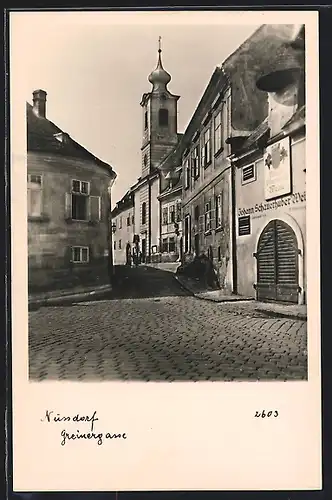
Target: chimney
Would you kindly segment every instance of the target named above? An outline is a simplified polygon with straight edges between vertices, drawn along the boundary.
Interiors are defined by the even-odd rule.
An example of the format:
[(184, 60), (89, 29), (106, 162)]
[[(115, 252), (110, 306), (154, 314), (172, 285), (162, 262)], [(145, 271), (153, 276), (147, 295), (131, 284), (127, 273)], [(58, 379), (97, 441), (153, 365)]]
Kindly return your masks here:
[(35, 90), (33, 93), (33, 109), (35, 113), (38, 117), (45, 118), (46, 116), (46, 98), (47, 94), (44, 90), (38, 89), (40, 90)]

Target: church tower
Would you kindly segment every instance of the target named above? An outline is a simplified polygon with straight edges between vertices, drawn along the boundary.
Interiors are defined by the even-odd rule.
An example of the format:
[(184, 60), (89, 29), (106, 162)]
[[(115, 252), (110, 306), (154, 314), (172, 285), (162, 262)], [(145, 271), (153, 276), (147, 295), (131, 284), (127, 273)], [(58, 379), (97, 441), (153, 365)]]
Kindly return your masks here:
[(142, 156), (142, 177), (149, 175), (170, 152), (174, 149), (178, 142), (177, 125), (177, 103), (179, 96), (173, 94), (168, 90), (167, 86), (171, 80), (171, 75), (163, 68), (161, 54), (161, 39), (159, 36), (158, 62), (155, 70), (149, 75), (148, 79), (152, 86), (151, 92), (143, 94), (141, 104), (143, 113)]

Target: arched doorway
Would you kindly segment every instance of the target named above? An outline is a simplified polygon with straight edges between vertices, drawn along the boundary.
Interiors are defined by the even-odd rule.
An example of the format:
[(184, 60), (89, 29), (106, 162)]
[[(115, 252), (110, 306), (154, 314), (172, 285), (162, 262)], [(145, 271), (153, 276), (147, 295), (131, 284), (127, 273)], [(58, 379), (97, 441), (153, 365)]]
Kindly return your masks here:
[(292, 228), (285, 222), (277, 219), (271, 221), (267, 224), (262, 232), (258, 241), (256, 256), (257, 260), (257, 282), (256, 286), (257, 300), (269, 300), (287, 302), (298, 303), (299, 285), (299, 277), (298, 260), (299, 252), (297, 238)]

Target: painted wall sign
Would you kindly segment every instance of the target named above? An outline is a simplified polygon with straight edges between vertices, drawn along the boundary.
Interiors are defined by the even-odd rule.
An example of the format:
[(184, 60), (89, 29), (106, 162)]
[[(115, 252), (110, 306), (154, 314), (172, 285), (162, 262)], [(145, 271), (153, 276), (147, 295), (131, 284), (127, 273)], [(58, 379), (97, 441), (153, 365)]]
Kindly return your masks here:
[(264, 176), (265, 198), (266, 200), (291, 193), (291, 176), (290, 153), (290, 147), (289, 136), (276, 143), (268, 147), (264, 155)]
[(294, 204), (303, 203), (306, 201), (306, 193), (305, 191), (301, 193), (295, 193), (289, 196), (283, 197), (277, 200), (266, 202), (256, 203), (254, 206), (246, 208), (238, 208), (238, 216), (241, 216), (263, 212), (270, 210), (274, 210), (283, 207), (288, 207)]

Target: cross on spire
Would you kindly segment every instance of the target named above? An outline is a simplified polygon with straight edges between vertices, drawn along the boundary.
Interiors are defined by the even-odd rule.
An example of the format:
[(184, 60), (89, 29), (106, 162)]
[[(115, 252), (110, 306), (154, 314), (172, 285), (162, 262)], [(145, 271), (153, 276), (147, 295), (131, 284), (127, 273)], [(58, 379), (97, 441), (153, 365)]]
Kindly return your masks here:
[(158, 43), (159, 49), (158, 47), (158, 51), (160, 54), (162, 50), (161, 47), (161, 37), (160, 35), (158, 39)]

